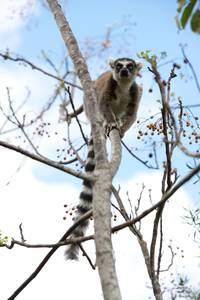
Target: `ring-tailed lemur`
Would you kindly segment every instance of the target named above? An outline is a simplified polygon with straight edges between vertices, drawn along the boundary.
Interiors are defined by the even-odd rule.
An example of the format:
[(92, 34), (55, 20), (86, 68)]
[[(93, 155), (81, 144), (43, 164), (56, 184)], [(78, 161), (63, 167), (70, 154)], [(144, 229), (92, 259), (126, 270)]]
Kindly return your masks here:
[[(137, 116), (137, 112), (142, 93), (142, 87), (137, 84), (135, 79), (143, 65), (129, 58), (120, 58), (115, 60), (110, 60), (109, 65), (110, 63), (111, 70), (104, 73), (95, 81), (95, 85), (97, 94), (99, 109), (105, 125), (105, 133), (108, 135), (113, 128), (119, 128), (120, 136), (123, 137), (124, 133), (128, 130), (135, 121)], [(83, 189), (80, 195), (80, 201), (77, 207), (75, 221), (92, 208), (92, 183), (88, 180), (83, 180)], [(95, 155), (93, 147), (93, 141), (91, 137), (88, 146), (88, 153), (85, 168), (85, 172), (89, 175), (95, 170)], [(67, 259), (78, 259), (79, 245), (77, 244), (72, 244), (67, 247), (65, 254)], [(86, 220), (73, 231), (72, 238), (83, 236), (90, 220)]]

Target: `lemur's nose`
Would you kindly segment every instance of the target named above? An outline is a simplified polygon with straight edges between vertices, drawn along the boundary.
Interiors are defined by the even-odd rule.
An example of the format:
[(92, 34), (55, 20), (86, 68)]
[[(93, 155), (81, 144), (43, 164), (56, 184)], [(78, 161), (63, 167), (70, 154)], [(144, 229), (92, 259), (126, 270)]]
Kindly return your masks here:
[(127, 77), (128, 75), (128, 70), (125, 68), (123, 68), (120, 73), (121, 76)]

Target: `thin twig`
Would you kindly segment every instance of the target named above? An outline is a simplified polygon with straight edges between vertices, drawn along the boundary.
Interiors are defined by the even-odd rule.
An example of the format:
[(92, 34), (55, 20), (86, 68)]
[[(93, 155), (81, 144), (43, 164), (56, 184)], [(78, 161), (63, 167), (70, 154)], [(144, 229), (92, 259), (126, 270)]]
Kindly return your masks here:
[(185, 60), (188, 64), (194, 77), (194, 78), (196, 85), (197, 88), (199, 93), (200, 93), (200, 86), (197, 75), (196, 74), (196, 73), (192, 64), (188, 58), (185, 52), (185, 47), (181, 44), (180, 43), (180, 47)]
[(158, 279), (159, 279), (161, 264), (162, 256), (163, 240), (163, 227), (162, 216), (161, 214), (160, 221), (160, 242), (158, 254), (157, 268), (156, 273)]
[(125, 148), (131, 155), (132, 156), (137, 160), (147, 167), (147, 168), (152, 169), (157, 169), (157, 167), (155, 167), (148, 165), (148, 161), (144, 161), (134, 154), (130, 149), (131, 148), (127, 148), (129, 147), (121, 140), (122, 145), (125, 147)]
[(94, 264), (92, 262), (86, 251), (84, 249), (82, 245), (80, 243), (79, 246), (81, 250), (84, 257), (86, 257), (86, 258), (88, 261), (93, 270), (95, 270), (96, 269)]
[(21, 239), (21, 240), (24, 244), (26, 241), (26, 239), (24, 237), (22, 225), (22, 223), (20, 223), (19, 227)]
[(7, 90), (7, 91), (9, 106), (12, 113), (12, 115), (16, 122), (17, 127), (21, 130), (27, 140), (37, 155), (40, 156), (40, 154), (35, 146), (32, 142), (28, 135), (27, 134), (24, 128), (24, 124), (21, 123), (17, 117), (13, 108), (12, 103), (10, 96), (10, 92), (8, 87)]
[(176, 254), (174, 253), (171, 245), (167, 246), (169, 247), (171, 254), (171, 260), (167, 268), (159, 270), (159, 272), (165, 272), (170, 271), (168, 270), (172, 267), (174, 260), (174, 258)]
[(84, 141), (85, 141), (86, 145), (88, 142), (86, 138), (81, 125), (77, 115), (76, 112), (72, 97), (71, 94), (69, 86), (68, 88), (64, 89), (67, 91), (69, 98), (73, 111), (75, 115), (75, 118), (79, 127), (80, 131)]

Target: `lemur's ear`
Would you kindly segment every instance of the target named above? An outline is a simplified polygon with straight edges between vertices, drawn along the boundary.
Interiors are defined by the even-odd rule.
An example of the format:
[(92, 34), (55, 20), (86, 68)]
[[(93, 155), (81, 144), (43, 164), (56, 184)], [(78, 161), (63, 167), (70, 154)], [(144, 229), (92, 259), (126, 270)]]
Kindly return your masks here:
[(143, 65), (144, 64), (140, 62), (136, 62), (136, 65), (138, 70), (142, 69)]
[(108, 63), (112, 69), (114, 68), (114, 64), (115, 60), (111, 58), (109, 58), (108, 61)]

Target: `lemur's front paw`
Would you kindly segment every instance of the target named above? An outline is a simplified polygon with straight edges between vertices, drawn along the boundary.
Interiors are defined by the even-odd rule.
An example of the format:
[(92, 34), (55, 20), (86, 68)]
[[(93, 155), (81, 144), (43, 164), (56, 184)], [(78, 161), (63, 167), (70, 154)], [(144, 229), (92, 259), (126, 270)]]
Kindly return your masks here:
[(105, 124), (105, 132), (106, 136), (109, 136), (110, 132), (114, 129), (116, 129), (120, 132), (119, 133), (121, 137), (120, 130), (120, 126), (118, 122), (113, 122)]

